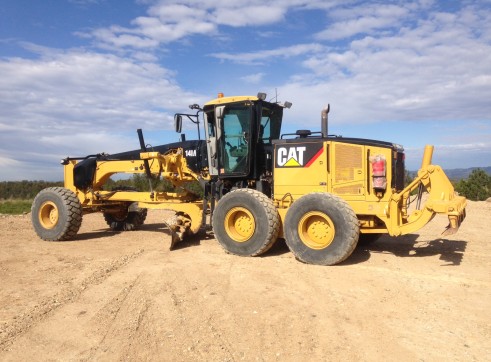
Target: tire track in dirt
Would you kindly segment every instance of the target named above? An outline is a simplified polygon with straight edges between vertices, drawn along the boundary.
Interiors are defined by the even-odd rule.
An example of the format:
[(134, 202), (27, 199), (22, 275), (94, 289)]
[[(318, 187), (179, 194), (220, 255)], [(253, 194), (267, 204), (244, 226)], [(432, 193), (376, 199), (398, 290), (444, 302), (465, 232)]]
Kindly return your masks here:
[[(23, 333), (17, 336), (14, 351), (3, 356), (8, 360), (17, 360), (16, 356), (22, 353), (23, 357), (41, 354), (50, 358), (56, 358), (83, 360), (126, 359), (134, 360), (143, 359), (148, 352), (148, 358), (171, 351), (172, 355), (179, 355), (185, 353), (189, 357), (201, 359), (205, 358), (200, 348), (196, 348), (196, 342), (205, 339), (188, 332), (197, 323), (187, 317), (195, 306), (192, 300), (198, 295), (199, 291), (196, 283), (189, 280), (172, 262), (162, 265), (162, 257), (166, 255), (160, 249), (142, 253), (114, 271), (98, 284), (87, 285), (77, 299), (72, 300), (62, 305)], [(165, 327), (177, 336), (170, 346), (162, 336)], [(25, 351), (34, 340), (38, 351)], [(70, 333), (63, 335), (67, 329)], [(45, 331), (49, 331), (49, 335), (45, 335)], [(57, 348), (62, 350), (56, 354)], [(63, 348), (58, 347), (63, 343)], [(161, 281), (163, 275), (165, 280)]]
[(14, 321), (6, 323), (3, 327), (0, 336), (0, 350), (5, 351), (17, 337), (25, 333), (39, 323), (52, 315), (59, 308), (78, 299), (83, 291), (92, 286), (103, 283), (112, 273), (123, 267), (142, 254), (145, 249), (139, 249), (138, 251), (111, 261), (106, 265), (98, 269), (87, 278), (80, 283), (63, 289), (59, 292), (51, 296), (44, 299), (38, 304), (26, 312), (17, 317)]
[[(211, 299), (217, 300), (218, 294), (222, 294), (224, 282), (226, 285), (227, 277), (210, 284), (211, 277), (209, 273), (215, 273), (220, 271), (213, 268), (213, 262), (206, 270), (202, 269), (198, 270), (201, 266), (186, 265), (185, 271), (180, 269), (179, 264), (174, 265), (165, 265), (165, 274), (177, 276), (168, 279), (153, 297), (155, 304), (151, 307), (152, 313), (164, 318), (165, 328), (165, 335), (172, 339), (172, 343), (163, 342), (166, 350), (174, 356), (179, 355), (185, 360), (208, 360), (213, 356), (211, 360), (226, 361), (235, 361), (232, 342), (225, 337), (223, 327), (216, 320), (216, 316), (227, 312), (223, 306), (217, 307)], [(145, 325), (153, 329), (157, 326)], [(141, 350), (136, 356), (141, 357)], [(162, 344), (161, 339), (155, 342)], [(209, 255), (205, 259), (214, 257)]]
[[(10, 234), (3, 234), (1, 260), (9, 272), (1, 276), (5, 289), (3, 306), (22, 297), (31, 306), (56, 297), (66, 302), (41, 317), (24, 332), (17, 335), (0, 355), (1, 361), (38, 360), (84, 361), (89, 360), (208, 361), (255, 360), (263, 361), (336, 360), (360, 360), (375, 361), (393, 358), (403, 361), (424, 360), (448, 360), (465, 361), (480, 360), (491, 352), (489, 255), (488, 209), (487, 214), (470, 212), (455, 241), (433, 241), (440, 228), (422, 230), (421, 234), (392, 241), (386, 238), (364, 250), (355, 251), (352, 259), (340, 266), (326, 268), (298, 263), (284, 246), (258, 258), (242, 258), (225, 254), (215, 240), (203, 239), (198, 242), (184, 242), (171, 252), (163, 248), (170, 238), (159, 233), (160, 229), (149, 226), (140, 231), (118, 234), (90, 233), (106, 227), (99, 215), (85, 216), (81, 240), (66, 244), (40, 243), (28, 230), (28, 221), (16, 218)], [(86, 283), (107, 265), (135, 252), (144, 244), (146, 250), (95, 284)], [(60, 298), (70, 289), (68, 282), (75, 288), (87, 285), (73, 300)], [(3, 319), (12, 321), (13, 312), (28, 309), (20, 304), (10, 308)], [(25, 290), (29, 287), (43, 293), (37, 296)], [(159, 222), (160, 215), (149, 213), (149, 218)], [(413, 250), (428, 243), (429, 249)], [(14, 278), (23, 271), (23, 280)], [(29, 281), (29, 273), (37, 272)], [(78, 259), (79, 267), (73, 268)]]
[(94, 335), (100, 335), (101, 337), (99, 342), (87, 352), (82, 352), (81, 360), (100, 360), (112, 355), (127, 356), (132, 347), (132, 342), (138, 333), (150, 305), (150, 301), (144, 297), (145, 289), (142, 285), (142, 275), (140, 274), (127, 286), (122, 289), (118, 294), (107, 302), (90, 320), (90, 324), (95, 326)]

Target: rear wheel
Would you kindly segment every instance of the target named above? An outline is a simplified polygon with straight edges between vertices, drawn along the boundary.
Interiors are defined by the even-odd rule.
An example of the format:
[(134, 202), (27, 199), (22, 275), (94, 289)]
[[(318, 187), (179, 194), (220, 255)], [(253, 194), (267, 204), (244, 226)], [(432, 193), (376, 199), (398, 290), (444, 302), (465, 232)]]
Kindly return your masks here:
[(60, 241), (72, 239), (77, 234), (82, 222), (82, 207), (78, 198), (72, 191), (61, 187), (53, 187), (44, 189), (38, 193), (33, 202), (31, 210), (31, 217), (33, 226), (37, 234), (41, 239), (49, 241)]
[(327, 193), (312, 193), (304, 196), (293, 203), (286, 215), (284, 227), (286, 243), (296, 258), (306, 263), (324, 265), (332, 265), (342, 262), (352, 253), (356, 246), (359, 235), (359, 225), (355, 213), (346, 201), (334, 195)]
[(271, 200), (260, 192), (252, 189), (239, 189), (227, 193), (218, 203), (215, 209), (212, 220), (214, 233), (221, 246), (228, 252), (236, 255), (247, 256), (257, 256), (267, 251), (273, 245), (277, 238), (279, 232), (280, 222), (278, 213)]

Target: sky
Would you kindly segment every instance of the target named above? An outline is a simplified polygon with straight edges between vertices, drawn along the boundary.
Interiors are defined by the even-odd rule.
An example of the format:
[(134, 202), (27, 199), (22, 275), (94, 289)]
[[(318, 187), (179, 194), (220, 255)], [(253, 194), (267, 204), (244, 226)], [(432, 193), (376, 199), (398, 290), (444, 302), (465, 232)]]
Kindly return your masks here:
[[(139, 148), (136, 129), (142, 127), (146, 143), (157, 145), (179, 141), (173, 129), (173, 115), (177, 112), (190, 112), (188, 105), (196, 103), (202, 105), (222, 91), (226, 96), (268, 93), (268, 100), (293, 102), (292, 109), (285, 110), (283, 132), (288, 133), (300, 129), (320, 130), (321, 109), (330, 103), (329, 133), (343, 136), (378, 139), (404, 145), (408, 170), (418, 170), (426, 143), (435, 146), (433, 162), (445, 168), (491, 167), (491, 0), (455, 1), (260, 0), (2, 0), (0, 8), (0, 181), (19, 180), (63, 180), (63, 170), (59, 159), (105, 152), (115, 153)], [(197, 136), (195, 128), (188, 124), (186, 131), (188, 140)]]

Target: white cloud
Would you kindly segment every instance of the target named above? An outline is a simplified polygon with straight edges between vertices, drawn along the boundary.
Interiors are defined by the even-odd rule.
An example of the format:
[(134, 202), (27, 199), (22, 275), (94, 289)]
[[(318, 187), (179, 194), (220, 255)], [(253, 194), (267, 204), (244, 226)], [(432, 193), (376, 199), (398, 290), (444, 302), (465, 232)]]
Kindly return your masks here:
[(239, 78), (242, 80), (248, 83), (253, 84), (259, 84), (263, 79), (265, 75), (264, 73), (254, 73), (256, 74), (252, 74)]
[(162, 0), (160, 1), (139, 1), (151, 4), (147, 12), (147, 16), (138, 17), (132, 21), (132, 27), (115, 26), (96, 29), (85, 33), (79, 32), (78, 36), (93, 38), (97, 45), (105, 49), (110, 48), (116, 48), (125, 49), (129, 48), (148, 49), (154, 49), (163, 44), (168, 44), (195, 35), (219, 36), (219, 26), (239, 27), (272, 25), (284, 20), (285, 14), (289, 11), (308, 9), (321, 9), (326, 10), (339, 4), (350, 4), (342, 1), (275, 0), (266, 2), (259, 0), (252, 0), (247, 2), (232, 0), (219, 3), (209, 0)]
[[(25, 162), (58, 164), (59, 159), (68, 155), (82, 155), (101, 152), (117, 152), (138, 146), (135, 129), (144, 128), (149, 137), (157, 130), (171, 130), (173, 113), (184, 109), (190, 104), (203, 101), (199, 95), (184, 91), (176, 83), (172, 72), (154, 63), (139, 63), (113, 55), (74, 51), (50, 51), (44, 49), (40, 59), (0, 59), (0, 73), (2, 77), (0, 84), (0, 154), (5, 159), (14, 159)], [(29, 178), (30, 169), (25, 168), (23, 177)], [(126, 133), (132, 136), (122, 136)], [(159, 142), (166, 143), (166, 139)]]
[(260, 64), (267, 61), (269, 63), (274, 62), (277, 58), (281, 58), (285, 59), (293, 57), (325, 51), (325, 47), (323, 45), (316, 43), (310, 44), (302, 44), (255, 52), (243, 53), (214, 53), (209, 55), (222, 60), (228, 60), (240, 64)]
[[(347, 43), (344, 47), (329, 47), (320, 43), (297, 45), (255, 52), (234, 54), (226, 53), (212, 54), (217, 58), (243, 64), (271, 64), (294, 55), (302, 56), (306, 72), (294, 75), (282, 85), (277, 85), (288, 98), (294, 101), (295, 107), (293, 111), (304, 117), (311, 112), (316, 122), (316, 110), (329, 99), (343, 121), (351, 124), (381, 121), (389, 122), (395, 120), (423, 121), (436, 120), (490, 120), (491, 107), (491, 52), (489, 19), (491, 11), (483, 9), (477, 10), (471, 7), (455, 13), (429, 12), (418, 21), (399, 29), (364, 36)], [(406, 10), (395, 7), (384, 10), (372, 5), (367, 13), (379, 15), (384, 19), (391, 14), (405, 14)], [(419, 4), (415, 9), (420, 12)]]
[(228, 25), (234, 27), (251, 26), (255, 26), (275, 23), (283, 19), (287, 9), (286, 7), (278, 7), (266, 5), (258, 5), (254, 6), (246, 6), (239, 9), (235, 7), (231, 8), (223, 7), (217, 7), (213, 14), (217, 23), (223, 25)]
[(8, 167), (14, 167), (19, 165), (20, 163), (20, 162), (12, 158), (9, 158), (0, 156), (0, 168), (4, 169)]
[(165, 44), (182, 39), (189, 36), (199, 34), (213, 34), (216, 30), (216, 25), (211, 19), (211, 15), (207, 8), (194, 7), (184, 2), (174, 1), (176, 2), (165, 2), (156, 3), (148, 8), (148, 16), (143, 16), (135, 18), (132, 22), (133, 27), (112, 26), (112, 27), (96, 29), (89, 33), (79, 34), (81, 36), (90, 37), (94, 38), (97, 44), (102, 47), (126, 48), (151, 49), (157, 48), (161, 44)]
[(372, 34), (383, 29), (400, 26), (403, 19), (407, 16), (409, 11), (402, 6), (383, 4), (369, 4), (347, 9), (343, 8), (329, 15), (337, 20), (326, 29), (316, 34), (317, 39), (330, 40), (334, 40), (346, 38), (359, 34)]
[[(37, 58), (0, 58), (0, 165), (8, 165), (9, 174), (19, 178), (34, 178), (36, 164), (54, 173), (60, 157), (101, 152), (116, 152), (136, 146), (135, 128), (144, 128), (149, 138), (160, 129), (171, 129), (173, 112), (185, 110), (188, 104), (202, 103), (205, 99), (197, 93), (201, 89), (225, 85), (227, 94), (243, 94), (244, 88), (279, 88), (282, 99), (293, 101), (294, 107), (286, 113), (286, 127), (318, 129), (320, 109), (329, 101), (332, 107), (333, 133), (344, 126), (359, 125), (360, 136), (388, 138), (396, 142), (404, 138), (404, 130), (394, 129), (394, 120), (407, 121), (410, 127), (421, 127), (430, 121), (439, 120), (453, 124), (458, 121), (490, 121), (491, 102), (491, 11), (480, 3), (462, 1), (460, 10), (447, 11), (441, 4), (430, 1), (395, 1), (382, 5), (375, 2), (312, 0), (239, 1), (235, 0), (220, 3), (210, 0), (139, 0), (139, 4), (148, 4), (148, 11), (131, 22), (129, 26), (113, 25), (78, 34), (84, 39), (92, 39), (100, 51), (58, 50), (24, 43), (26, 49), (37, 54)], [(216, 49), (212, 55), (208, 50), (202, 71), (184, 75), (175, 73), (172, 43), (188, 41), (195, 35), (204, 35), (214, 39), (199, 38), (205, 49)], [(452, 144), (467, 156), (490, 154), (489, 129), (466, 139), (436, 139), (450, 158)], [(259, 51), (223, 52), (213, 47), (224, 37), (231, 41), (245, 41), (236, 35), (238, 27), (253, 28)], [(312, 14), (322, 11), (326, 18), (317, 15), (316, 33), (288, 36), (286, 20), (296, 15)], [(203, 52), (192, 59), (197, 68), (201, 66)], [(270, 40), (259, 35), (273, 35), (280, 46), (275, 47)], [(92, 4), (97, 0), (70, 0), (79, 4)], [(177, 80), (189, 83), (192, 91), (184, 90)], [(460, 137), (468, 131), (464, 128), (453, 132)], [(158, 64), (163, 53), (168, 66)], [(215, 59), (221, 60), (214, 70), (210, 64)], [(0, 39), (11, 47), (12, 40)]]
[(172, 72), (154, 63), (139, 63), (113, 55), (73, 51), (55, 52), (35, 60), (21, 59), (0, 60), (0, 72), (3, 76), (0, 86), (0, 104), (5, 111), (0, 117), (6, 120), (14, 116), (20, 126), (26, 122), (40, 121), (46, 126), (61, 126), (66, 127), (92, 119), (97, 119), (100, 127), (108, 128), (121, 119), (130, 119), (124, 122), (144, 122), (148, 125), (156, 124), (162, 119), (162, 113), (158, 109), (176, 110), (182, 105), (195, 100), (195, 95), (182, 91), (176, 83)]

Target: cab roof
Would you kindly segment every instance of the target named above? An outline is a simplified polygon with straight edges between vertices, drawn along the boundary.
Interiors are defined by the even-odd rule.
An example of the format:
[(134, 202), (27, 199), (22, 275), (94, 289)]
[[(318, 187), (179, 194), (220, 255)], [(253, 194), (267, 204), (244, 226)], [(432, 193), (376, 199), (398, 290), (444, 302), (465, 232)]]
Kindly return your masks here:
[(231, 96), (229, 97), (220, 97), (212, 100), (206, 103), (205, 102), (205, 106), (213, 105), (226, 104), (235, 102), (246, 101), (257, 101), (259, 100), (257, 96)]

